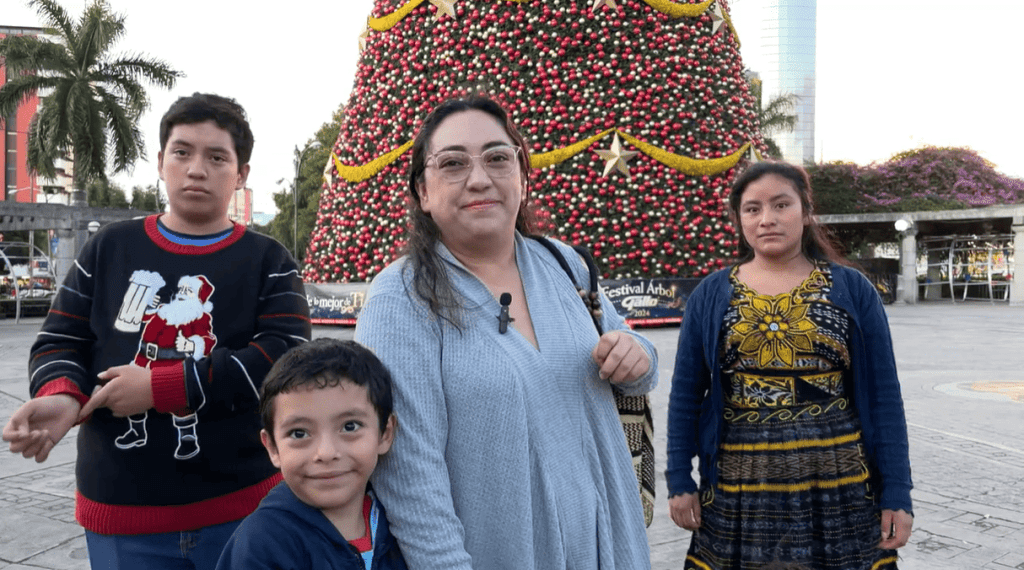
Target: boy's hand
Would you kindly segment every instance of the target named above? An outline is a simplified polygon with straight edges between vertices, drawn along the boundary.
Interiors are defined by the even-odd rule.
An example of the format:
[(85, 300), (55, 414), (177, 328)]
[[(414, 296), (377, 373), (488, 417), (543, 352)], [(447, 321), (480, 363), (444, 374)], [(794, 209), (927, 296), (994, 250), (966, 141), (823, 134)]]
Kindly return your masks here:
[(34, 398), (22, 405), (12, 416), (2, 432), (2, 439), (10, 444), (9, 448), (12, 453), (20, 453), (26, 458), (35, 458), (36, 462), (46, 461), (50, 452), (76, 422), (81, 406), (73, 397), (63, 394)]
[(592, 358), (600, 367), (600, 378), (609, 380), (613, 384), (629, 383), (637, 380), (647, 373), (650, 367), (650, 360), (646, 352), (633, 336), (623, 331), (610, 331), (601, 336), (597, 345), (592, 352)]
[(115, 417), (124, 417), (145, 412), (154, 406), (151, 382), (151, 370), (131, 364), (120, 366), (112, 367), (98, 374), (102, 386), (95, 390), (90, 399), (78, 415), (79, 421), (83, 420), (94, 412), (96, 408), (104, 407), (109, 408)]

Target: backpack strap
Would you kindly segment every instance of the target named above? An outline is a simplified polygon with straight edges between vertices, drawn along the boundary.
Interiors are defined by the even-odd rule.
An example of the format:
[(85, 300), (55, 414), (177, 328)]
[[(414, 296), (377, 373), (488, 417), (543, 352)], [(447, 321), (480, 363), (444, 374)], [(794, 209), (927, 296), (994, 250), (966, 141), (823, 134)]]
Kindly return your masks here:
[[(630, 452), (644, 513), (645, 524), (649, 527), (653, 519), (655, 491), (655, 462), (653, 442), (653, 418), (648, 395), (627, 396), (618, 391), (614, 391), (615, 401)], [(599, 296), (597, 267), (589, 250), (582, 246), (573, 246), (574, 250), (582, 257), (587, 266), (589, 274), (589, 291), (579, 286), (573, 272), (558, 247), (551, 241), (541, 236), (530, 235), (528, 236), (543, 245), (553, 256), (571, 280), (589, 312), (599, 335), (604, 334), (601, 322), (602, 313)]]
[(542, 245), (549, 251), (572, 282), (590, 315), (599, 335), (603, 335), (603, 328), (601, 322), (603, 311), (600, 304), (598, 289), (598, 273), (596, 265), (590, 252), (584, 246), (572, 246), (575, 251), (582, 257), (587, 267), (589, 275), (589, 289), (582, 288), (578, 283), (573, 272), (564, 256), (555, 244), (543, 236), (535, 235), (528, 236)]

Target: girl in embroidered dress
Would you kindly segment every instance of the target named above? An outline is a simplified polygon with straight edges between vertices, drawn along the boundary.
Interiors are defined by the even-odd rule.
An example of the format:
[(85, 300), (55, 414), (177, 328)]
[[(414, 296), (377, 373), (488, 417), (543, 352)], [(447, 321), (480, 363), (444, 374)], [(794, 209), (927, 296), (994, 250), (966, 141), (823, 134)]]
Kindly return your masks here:
[[(728, 202), (734, 220), (741, 227), (738, 263), (705, 279), (689, 299), (679, 342), (668, 415), (668, 464), (669, 510), (674, 523), (694, 532), (684, 568), (715, 569), (755, 569), (773, 562), (842, 570), (896, 568), (896, 549), (906, 544), (911, 530), (910, 474), (905, 421), (887, 321), (878, 295), (865, 276), (845, 265), (814, 218), (810, 184), (804, 169), (778, 161), (753, 164), (735, 180)], [(692, 458), (699, 454), (700, 486), (691, 477)]]

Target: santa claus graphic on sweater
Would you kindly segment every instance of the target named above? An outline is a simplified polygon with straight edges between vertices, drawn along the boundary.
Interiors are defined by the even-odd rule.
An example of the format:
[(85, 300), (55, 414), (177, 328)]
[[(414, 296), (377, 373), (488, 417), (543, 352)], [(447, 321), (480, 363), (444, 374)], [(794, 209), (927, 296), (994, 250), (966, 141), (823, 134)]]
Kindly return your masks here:
[[(198, 361), (208, 356), (218, 341), (213, 333), (210, 299), (215, 288), (205, 276), (184, 276), (179, 279), (177, 292), (167, 304), (160, 304), (158, 296), (153, 298), (152, 305), (140, 319), (144, 326), (134, 364), (144, 368), (155, 369), (167, 366), (180, 366), (182, 361), (188, 358)], [(172, 420), (178, 432), (178, 444), (173, 457), (180, 460), (190, 459), (198, 454), (200, 449), (196, 428), (198, 421), (197, 412), (204, 402), (196, 409), (183, 409), (172, 412)], [(129, 417), (129, 430), (114, 441), (118, 448), (129, 449), (146, 445), (147, 441), (146, 423), (148, 416), (147, 412)]]

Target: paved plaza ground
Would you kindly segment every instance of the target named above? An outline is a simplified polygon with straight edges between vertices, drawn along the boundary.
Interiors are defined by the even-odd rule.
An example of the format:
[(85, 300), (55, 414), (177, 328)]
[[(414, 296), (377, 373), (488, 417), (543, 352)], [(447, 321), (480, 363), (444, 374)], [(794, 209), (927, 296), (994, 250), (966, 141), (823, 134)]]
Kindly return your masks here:
[[(977, 569), (1024, 569), (1024, 317), (1024, 308), (978, 303), (952, 305), (948, 303), (888, 306), (908, 419), (914, 483), (915, 528), (909, 545), (901, 550), (901, 568), (910, 570)], [(86, 569), (88, 565), (83, 533), (73, 517), (75, 430), (56, 447), (47, 463), (40, 464), (0, 451), (0, 570), (55, 569)], [(681, 568), (689, 542), (689, 533), (676, 527), (667, 516), (664, 479), (665, 421), (677, 328), (646, 329), (661, 356), (660, 384), (653, 393), (658, 461), (658, 493), (655, 520), (648, 535), (655, 570)], [(28, 349), (42, 321), (36, 317), (15, 324), (12, 319), (0, 320), (0, 425), (28, 396), (26, 369)], [(314, 336), (352, 338), (352, 328), (315, 327)]]

